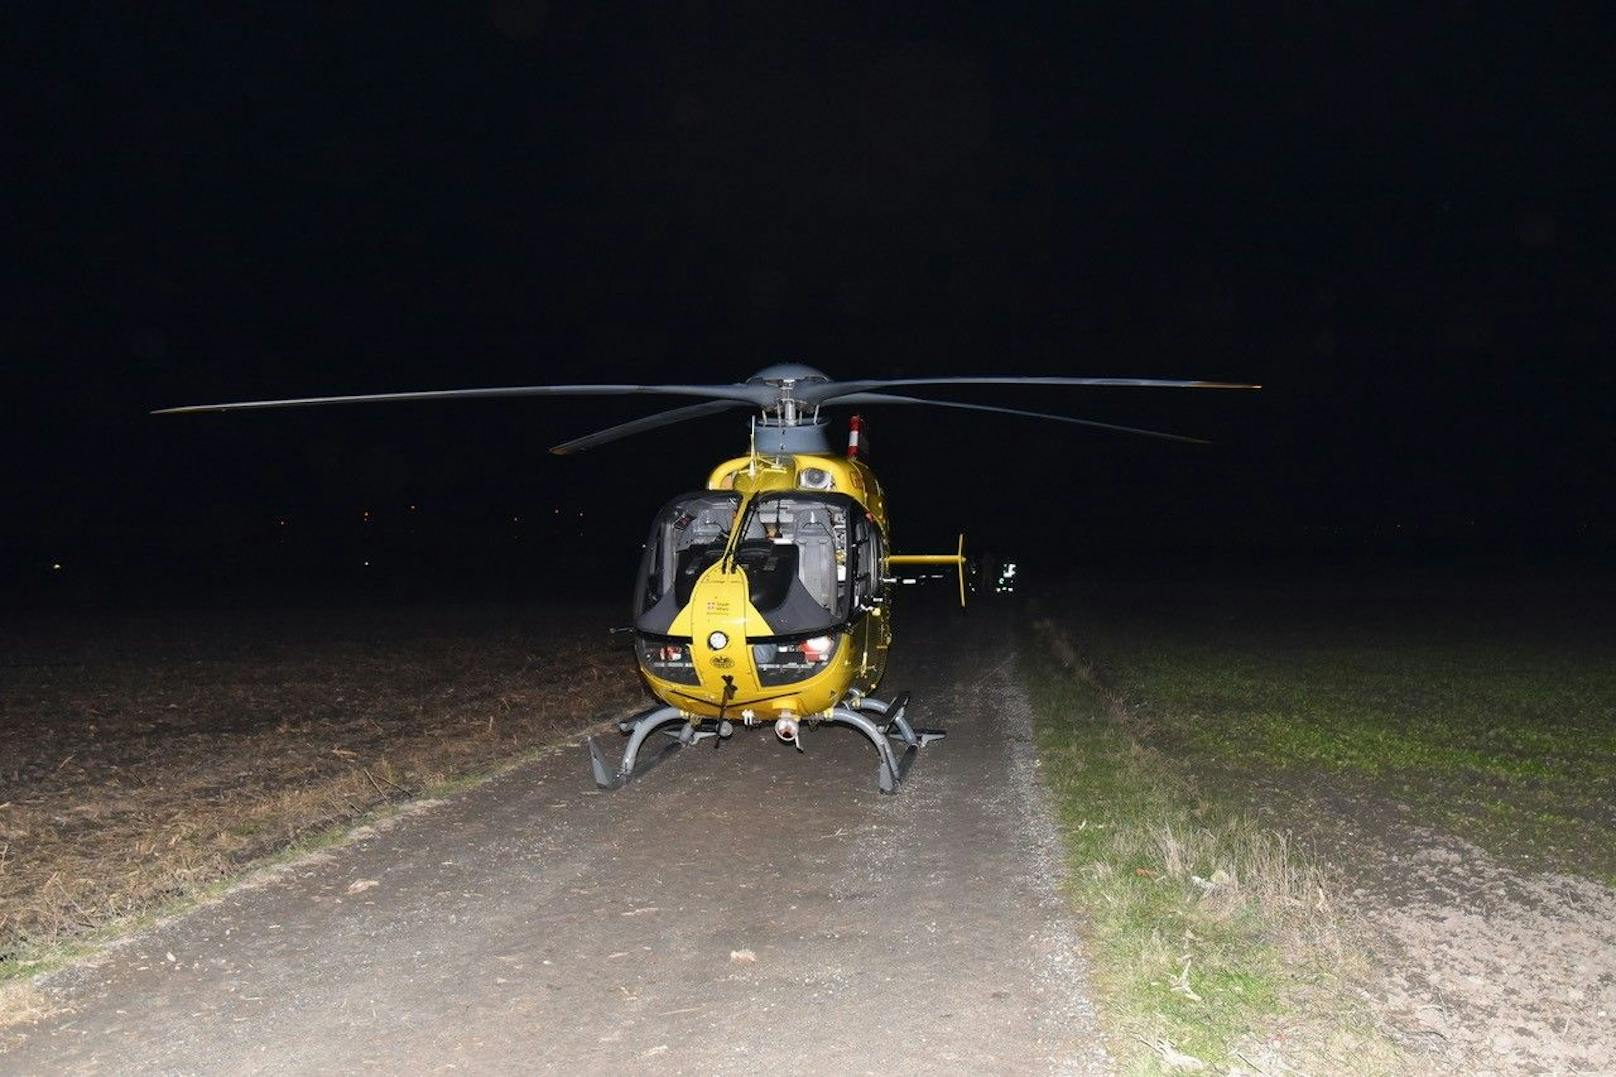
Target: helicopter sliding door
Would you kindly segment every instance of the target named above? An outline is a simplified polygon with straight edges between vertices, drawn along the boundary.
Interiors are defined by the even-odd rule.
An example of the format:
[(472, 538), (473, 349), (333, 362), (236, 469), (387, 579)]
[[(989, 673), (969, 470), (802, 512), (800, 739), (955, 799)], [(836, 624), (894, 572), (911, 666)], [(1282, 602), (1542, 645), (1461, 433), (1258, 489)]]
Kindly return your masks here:
[(859, 654), (859, 689), (866, 692), (873, 691), (882, 677), (891, 640), (891, 623), (886, 604), (889, 596), (882, 574), (885, 564), (885, 537), (872, 517), (861, 513), (854, 521), (851, 563), (855, 568), (851, 624), (852, 642)]

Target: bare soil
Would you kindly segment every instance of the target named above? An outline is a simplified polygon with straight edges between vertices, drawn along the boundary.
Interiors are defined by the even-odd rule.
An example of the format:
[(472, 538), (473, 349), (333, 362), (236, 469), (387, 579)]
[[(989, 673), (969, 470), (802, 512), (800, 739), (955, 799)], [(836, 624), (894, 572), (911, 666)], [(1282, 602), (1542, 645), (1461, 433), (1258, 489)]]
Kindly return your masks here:
[(1379, 962), (1374, 1001), (1391, 1031), (1437, 1072), (1488, 1074), (1558, 1073), (1601, 1074), (1616, 1072), (1616, 891), (1596, 880), (1508, 863), (1462, 839), (1417, 821), (1390, 791), (1322, 775), (1303, 788), (1272, 785), (1263, 791), (1275, 821), (1291, 826), (1342, 871), (1344, 900)]
[(447, 779), (497, 766), (632, 704), (642, 694), (628, 657), (605, 646), (611, 610), (487, 606), (321, 610), (253, 610), (113, 618), (83, 615), (0, 627), (0, 972), (19, 958), (193, 893), (298, 840)]

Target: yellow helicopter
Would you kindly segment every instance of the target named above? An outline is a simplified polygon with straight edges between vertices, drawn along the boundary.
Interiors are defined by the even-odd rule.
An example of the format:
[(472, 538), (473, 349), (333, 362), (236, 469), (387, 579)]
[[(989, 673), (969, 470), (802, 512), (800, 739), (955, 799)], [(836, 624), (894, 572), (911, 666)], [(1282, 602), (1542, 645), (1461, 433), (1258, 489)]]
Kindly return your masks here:
[[(1199, 439), (1053, 414), (888, 393), (891, 388), (944, 385), (1108, 386), (1255, 389), (1255, 385), (1185, 380), (1001, 376), (837, 381), (805, 364), (777, 364), (741, 383), (726, 385), (564, 385), (507, 387), (240, 402), (161, 409), (156, 415), (375, 402), (526, 396), (649, 394), (702, 397), (704, 402), (631, 421), (558, 445), (551, 452), (566, 455), (670, 424), (738, 408), (757, 408), (748, 452), (714, 467), (703, 490), (674, 498), (656, 515), (637, 576), (632, 631), (641, 678), (660, 704), (618, 725), (629, 739), (619, 765), (611, 768), (593, 736), (587, 742), (595, 780), (604, 789), (618, 789), (682, 746), (732, 735), (736, 726), (770, 725), (778, 738), (802, 751), (802, 729), (823, 723), (850, 726), (869, 739), (878, 754), (877, 783), (882, 793), (896, 793), (920, 747), (945, 735), (941, 730), (917, 729), (907, 720), (908, 692), (886, 701), (875, 698), (892, 640), (890, 567), (908, 564), (950, 564), (957, 570), (961, 604), (965, 601), (964, 536), (952, 554), (898, 554), (891, 551), (889, 518), (880, 484), (861, 454), (861, 420), (853, 416), (845, 455), (832, 446), (824, 405), (920, 405), (1024, 416), (1191, 443)], [(661, 751), (642, 759), (647, 739), (659, 731), (671, 735)]]

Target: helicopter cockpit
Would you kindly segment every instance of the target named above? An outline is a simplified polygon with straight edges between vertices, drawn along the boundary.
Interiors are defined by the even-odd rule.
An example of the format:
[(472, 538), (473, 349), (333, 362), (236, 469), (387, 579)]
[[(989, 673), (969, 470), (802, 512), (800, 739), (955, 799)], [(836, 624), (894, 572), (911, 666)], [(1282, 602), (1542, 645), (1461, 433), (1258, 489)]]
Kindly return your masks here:
[[(760, 494), (747, 502), (740, 535), (733, 547), (734, 564), (746, 573), (750, 604), (768, 623), (748, 628), (752, 638), (796, 636), (827, 632), (847, 624), (863, 596), (874, 592), (879, 579), (873, 528), (854, 499), (839, 493), (790, 491)], [(697, 579), (725, 555), (742, 499), (736, 493), (706, 491), (675, 499), (657, 515), (642, 564), (635, 627), (645, 634), (667, 635), (678, 613), (688, 604)]]

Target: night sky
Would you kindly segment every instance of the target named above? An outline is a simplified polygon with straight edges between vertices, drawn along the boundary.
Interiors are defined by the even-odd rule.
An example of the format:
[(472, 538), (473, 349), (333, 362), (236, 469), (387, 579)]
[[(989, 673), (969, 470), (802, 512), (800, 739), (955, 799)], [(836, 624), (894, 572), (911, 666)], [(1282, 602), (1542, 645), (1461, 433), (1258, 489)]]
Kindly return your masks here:
[(873, 5), (500, 3), (58, 7), (11, 14), (5, 337), (5, 567), (20, 580), (64, 561), (109, 581), (214, 558), (247, 570), (291, 532), (300, 557), (343, 562), (411, 540), (441, 561), (518, 533), (535, 558), (630, 557), (657, 505), (745, 446), (744, 412), (560, 460), (548, 445), (685, 400), (524, 400), (153, 418), (152, 408), (236, 399), (569, 381), (737, 381), (773, 362), (807, 362), (836, 377), (1003, 373), (1216, 378), (1264, 383), (1261, 394), (985, 389), (954, 397), (1212, 437), (1210, 449), (922, 409), (865, 409), (902, 548), (949, 544), (956, 529), (999, 549), (1206, 548), (1307, 549), (1416, 540), (1432, 551), (1596, 549), (1616, 536), (1610, 492), (1616, 245), (1616, 37), (1607, 18), (1528, 5), (1300, 6)]

